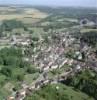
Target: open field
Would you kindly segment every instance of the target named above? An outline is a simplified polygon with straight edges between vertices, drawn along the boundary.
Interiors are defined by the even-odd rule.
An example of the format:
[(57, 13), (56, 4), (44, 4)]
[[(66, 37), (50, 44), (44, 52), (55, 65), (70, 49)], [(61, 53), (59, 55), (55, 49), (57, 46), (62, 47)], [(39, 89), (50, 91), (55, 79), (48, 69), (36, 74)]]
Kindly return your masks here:
[(7, 20), (16, 19), (21, 21), (25, 23), (31, 23), (36, 22), (43, 18), (45, 18), (49, 15), (45, 14), (47, 13), (41, 12), (40, 11), (33, 8), (23, 8), (25, 9), (19, 8), (21, 9), (17, 8), (19, 9), (15, 8), (3, 7), (4, 8), (0, 7), (0, 21)]
[(17, 14), (5, 15), (0, 15), (0, 21), (5, 20), (16, 19), (29, 18), (38, 18), (36, 19), (40, 18), (38, 19), (42, 18), (46, 18), (44, 17), (48, 16), (43, 13), (33, 13), (35, 14), (26, 15), (28, 14), (23, 14), (19, 15), (21, 14)]
[(92, 31), (93, 33), (93, 31), (96, 32), (97, 32), (97, 29), (91, 29), (93, 28), (89, 29), (84, 28), (84, 29), (81, 30), (81, 33), (90, 32)]

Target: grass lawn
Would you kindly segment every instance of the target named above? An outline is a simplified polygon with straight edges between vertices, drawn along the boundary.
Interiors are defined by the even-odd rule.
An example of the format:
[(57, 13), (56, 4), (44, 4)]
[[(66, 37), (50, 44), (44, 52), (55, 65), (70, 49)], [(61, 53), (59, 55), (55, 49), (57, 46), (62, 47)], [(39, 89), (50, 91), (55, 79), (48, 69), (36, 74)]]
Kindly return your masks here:
[(37, 78), (39, 75), (39, 73), (35, 73), (33, 74), (29, 74), (25, 75), (24, 79), (26, 83), (31, 84), (36, 78), (37, 80)]
[(12, 74), (15, 76), (24, 74), (25, 72), (26, 71), (22, 68), (13, 68), (12, 70)]

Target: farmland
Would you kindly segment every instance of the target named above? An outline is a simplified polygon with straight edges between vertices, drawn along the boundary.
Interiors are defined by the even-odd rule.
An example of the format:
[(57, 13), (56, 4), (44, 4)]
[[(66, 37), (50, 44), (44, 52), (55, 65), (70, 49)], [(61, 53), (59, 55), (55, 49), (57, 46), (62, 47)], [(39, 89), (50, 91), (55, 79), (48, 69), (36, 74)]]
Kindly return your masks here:
[[(35, 22), (39, 21), (39, 20), (48, 16), (46, 13), (40, 12), (39, 10), (32, 8), (34, 9), (29, 8), (31, 9), (27, 8), (21, 8), (19, 9), (15, 7), (0, 7), (0, 21), (5, 20), (9, 20), (14, 19), (22, 21), (25, 23), (28, 22), (32, 22), (33, 24), (33, 20)], [(36, 21), (35, 20), (36, 18)]]

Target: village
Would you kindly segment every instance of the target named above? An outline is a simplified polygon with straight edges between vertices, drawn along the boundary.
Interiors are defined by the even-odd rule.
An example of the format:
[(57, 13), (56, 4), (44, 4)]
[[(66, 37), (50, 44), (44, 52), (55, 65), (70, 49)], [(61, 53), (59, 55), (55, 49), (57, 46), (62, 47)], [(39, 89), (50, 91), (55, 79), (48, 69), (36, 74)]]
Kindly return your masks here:
[[(94, 54), (92, 48), (88, 46), (88, 45), (77, 40), (68, 33), (70, 32), (64, 32), (60, 33), (54, 33), (55, 37), (53, 40), (51, 36), (49, 36), (49, 42), (51, 43), (44, 43), (44, 39), (42, 38), (41, 37), (38, 41), (39, 45), (33, 49), (35, 50), (33, 51), (37, 51), (38, 48), (38, 52), (35, 53), (30, 55), (30, 57), (24, 57), (24, 60), (29, 61), (36, 66), (37, 66), (37, 69), (39, 69), (41, 74), (39, 76), (30, 86), (28, 85), (24, 82), (21, 84), (22, 88), (21, 90), (13, 92), (12, 95), (7, 98), (7, 100), (24, 100), (25, 97), (34, 91), (38, 90), (40, 88), (45, 85), (50, 84), (55, 84), (61, 81), (62, 80), (66, 80), (68, 77), (73, 75), (79, 72), (80, 71), (88, 68), (93, 70), (97, 72), (97, 62)], [(25, 52), (27, 48), (31, 43), (30, 35), (23, 35), (19, 36), (13, 35), (10, 39), (4, 38), (2, 38), (0, 43), (3, 43), (8, 44), (7, 47), (13, 46), (16, 47), (21, 46), (23, 54), (25, 54)], [(60, 69), (66, 65), (70, 66), (60, 74), (58, 74), (54, 77), (48, 78), (48, 73), (54, 69)], [(77, 59), (71, 58), (65, 55), (71, 50), (75, 51), (74, 52), (73, 56), (76, 58)], [(85, 54), (85, 60), (83, 57), (82, 53), (84, 52)], [(93, 66), (95, 67), (90, 67)], [(84, 61), (82, 60), (84, 59)]]
[[(0, 100), (56, 100), (66, 100), (64, 99), (66, 96), (67, 100), (96, 100), (97, 96), (96, 92), (97, 82), (97, 45), (97, 13), (95, 9), (77, 8), (51, 7), (39, 7), (21, 6), (17, 6), (13, 5), (13, 6), (4, 7), (0, 7), (0, 18), (1, 16), (0, 23), (0, 89)], [(51, 98), (47, 99), (45, 97), (44, 93), (42, 98), (41, 95), (38, 99), (33, 98), (34, 93), (39, 95), (39, 90), (42, 95), (41, 90), (51, 85), (57, 85), (53, 88), (58, 92), (51, 92), (53, 97), (55, 93), (57, 99)], [(62, 89), (68, 93), (60, 95), (58, 94), (61, 90), (58, 84), (63, 85)], [(75, 94), (72, 95), (71, 89)], [(29, 99), (31, 95), (33, 99)], [(82, 98), (86, 96), (87, 99)], [(67, 90), (63, 87), (67, 87)], [(48, 96), (49, 94), (49, 90), (48, 88)], [(81, 95), (76, 94), (78, 93)]]

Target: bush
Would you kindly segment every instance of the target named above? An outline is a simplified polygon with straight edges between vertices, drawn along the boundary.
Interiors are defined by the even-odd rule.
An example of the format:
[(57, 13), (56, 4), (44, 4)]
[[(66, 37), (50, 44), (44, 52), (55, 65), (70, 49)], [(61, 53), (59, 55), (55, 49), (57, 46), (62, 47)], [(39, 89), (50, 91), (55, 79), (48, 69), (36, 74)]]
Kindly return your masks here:
[(19, 81), (23, 81), (24, 77), (24, 75), (17, 75), (17, 80)]

